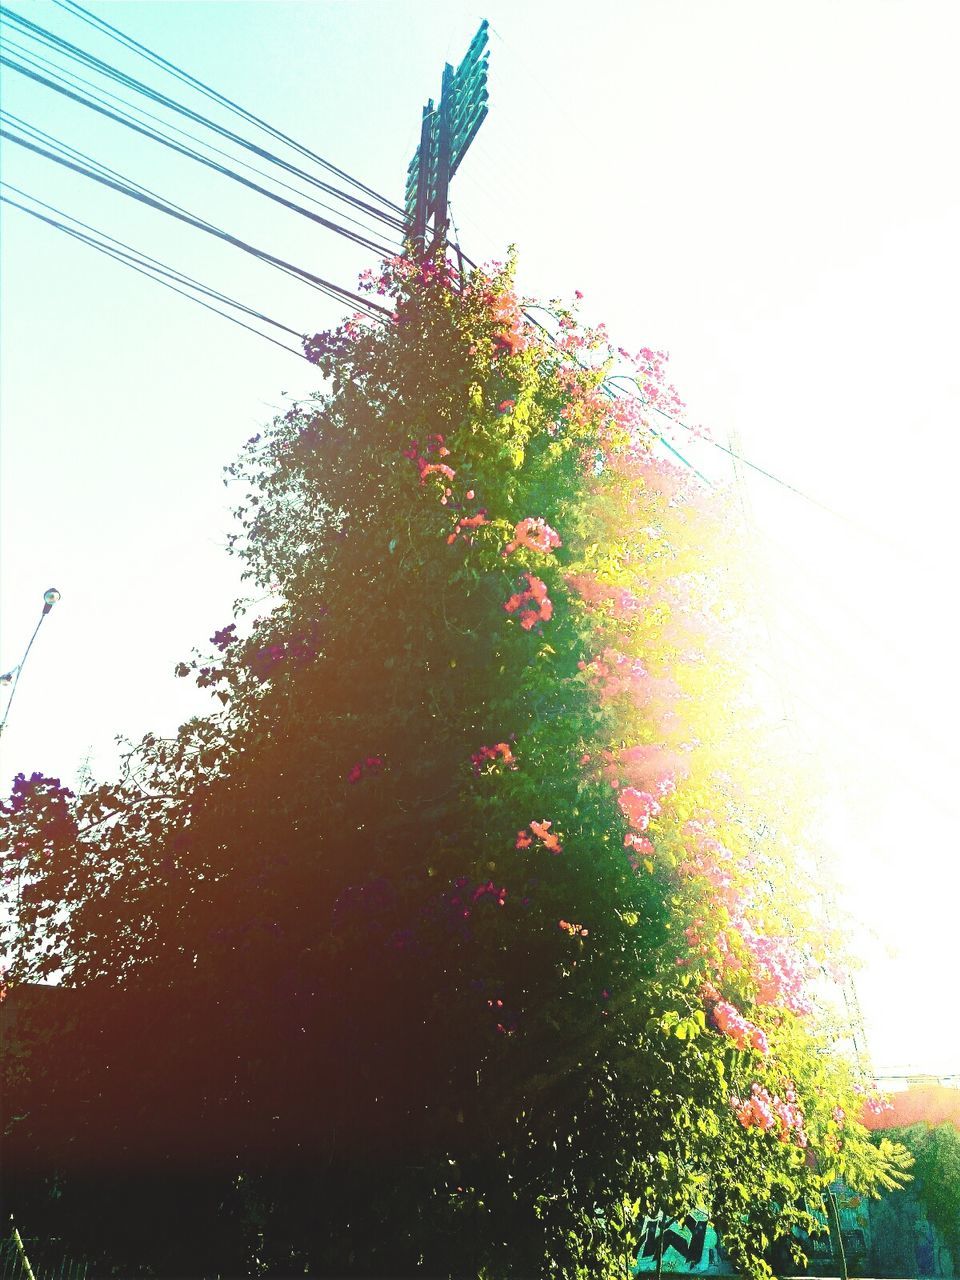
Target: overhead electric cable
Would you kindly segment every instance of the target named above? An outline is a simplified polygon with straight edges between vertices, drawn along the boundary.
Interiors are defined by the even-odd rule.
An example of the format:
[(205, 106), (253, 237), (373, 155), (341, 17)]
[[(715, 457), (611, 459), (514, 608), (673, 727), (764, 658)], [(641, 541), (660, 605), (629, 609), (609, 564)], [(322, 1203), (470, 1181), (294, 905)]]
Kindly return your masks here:
[(88, 10), (74, 0), (53, 0), (62, 8), (103, 31), (116, 41), (131, 49), (245, 120), (263, 129), (276, 139), (283, 142), (330, 172), (401, 215), (405, 212), (403, 208), (312, 150), (189, 73), (181, 67), (157, 53)]
[[(100, 240), (95, 242), (86, 236), (79, 236), (98, 247), (106, 247), (99, 242), (107, 241), (116, 248), (109, 251), (118, 254), (123, 258), (139, 263), (208, 296), (235, 308), (298, 339), (302, 338), (302, 333), (210, 286), (131, 245), (94, 227), (6, 181), (0, 181), (0, 186), (16, 193), (54, 214), (69, 221)], [(33, 211), (13, 201), (6, 201), (27, 212)]]
[[(655, 438), (687, 468), (709, 488), (715, 488), (714, 484), (701, 472), (660, 433), (650, 428)], [(559, 351), (560, 347), (555, 337), (547, 327), (532, 314), (529, 309), (523, 309), (522, 313), (527, 320), (541, 331), (553, 347)], [(461, 260), (475, 269), (479, 265), (456, 244), (454, 248)], [(617, 398), (616, 392), (604, 386), (604, 390), (610, 399)], [(568, 353), (573, 361), (583, 369), (588, 368), (572, 354)]]
[[(158, 193), (115, 170), (76, 148), (54, 137), (43, 130), (8, 111), (0, 109), (0, 120), (11, 122), (34, 138), (45, 142), (62, 155), (85, 162), (96, 172), (115, 179), (160, 201), (165, 200)], [(173, 208), (189, 215), (189, 211), (172, 201), (166, 201)]]
[[(702, 435), (703, 443), (724, 454), (827, 514), (906, 559), (911, 559), (910, 551), (919, 556), (924, 550), (919, 547), (907, 549), (902, 541), (895, 541), (826, 503), (771, 471), (709, 436)], [(643, 398), (641, 384), (630, 375), (609, 375), (604, 382), (613, 386), (619, 381), (630, 381), (637, 387), (637, 397), (646, 408), (668, 422), (692, 434), (697, 434), (696, 428)], [(655, 433), (661, 442), (711, 487), (716, 487), (659, 433)], [(550, 330), (525, 311), (525, 316), (547, 334)], [(470, 266), (476, 268), (477, 264), (456, 245), (457, 251)], [(632, 394), (619, 389), (621, 394)]]
[[(713, 489), (715, 486), (711, 480), (700, 471), (664, 436), (650, 427), (651, 432), (658, 441), (709, 488)], [(521, 310), (525, 318), (542, 332), (553, 347), (559, 351), (560, 347), (553, 333), (528, 310)], [(457, 246), (455, 247), (459, 257), (476, 269), (477, 264)], [(616, 392), (606, 386), (606, 380), (602, 384), (605, 394), (611, 399), (618, 398)], [(571, 353), (567, 353), (580, 368), (584, 369), (588, 368)]]
[[(96, 159), (75, 147), (71, 147), (55, 138), (15, 115), (10, 111), (0, 110), (0, 120), (11, 120), (21, 128), (27, 129), (33, 136), (41, 138), (62, 155), (72, 156), (76, 159), (85, 160), (96, 173), (106, 174), (111, 178), (115, 178), (122, 186), (135, 188), (159, 203), (186, 214), (188, 219), (196, 219), (215, 234), (219, 234), (219, 228), (213, 224), (163, 196), (150, 187), (146, 187)], [(278, 262), (273, 262), (272, 266), (281, 273), (301, 284), (306, 283), (298, 269), (288, 268)]]
[[(703, 435), (704, 442), (738, 462), (823, 510), (836, 517), (845, 520), (849, 518), (811, 495), (709, 436)], [(645, 406), (665, 419), (691, 433), (696, 433), (696, 428), (671, 415), (645, 398), (642, 386), (637, 379), (630, 375), (608, 375), (607, 382), (614, 384), (618, 381), (628, 381), (634, 383), (638, 392), (638, 397)]]
[(237, 173), (208, 157), (102, 105), (8, 58), (0, 55), (0, 63), (90, 109), (125, 126), (138, 133), (231, 179), (361, 246), (388, 258), (394, 254), (394, 248), (383, 245), (309, 210), (302, 206)]
[[(85, 87), (90, 98), (104, 106), (110, 105), (103, 99), (109, 99), (127, 111), (154, 122), (169, 132), (177, 134), (249, 171), (257, 174), (349, 222), (367, 232), (373, 230), (368, 224), (311, 194), (241, 159), (224, 149), (168, 122), (159, 116), (98, 85), (93, 81), (60, 67), (52, 60), (32, 52), (26, 47), (8, 39), (4, 43), (37, 71), (51, 73), (61, 82), (73, 88)], [(385, 226), (382, 219), (377, 219), (381, 224), (381, 235)]]
[[(87, 154), (64, 143), (10, 112), (0, 109), (0, 121), (12, 121), (33, 136), (41, 138), (60, 154), (87, 162), (95, 172), (115, 179), (123, 186), (133, 188), (150, 197), (161, 205), (174, 209), (199, 222), (206, 228), (217, 234), (219, 229), (211, 223), (172, 201), (168, 200), (152, 189), (103, 164)], [(300, 283), (307, 283), (299, 273), (299, 269), (293, 269), (279, 263), (271, 263), (277, 270)]]
[[(303, 352), (266, 334), (225, 311), (219, 309), (163, 277), (175, 273), (143, 265), (138, 265), (131, 254), (122, 253), (56, 219), (51, 218), (0, 193), (0, 202), (17, 208), (44, 223), (101, 252), (133, 270), (168, 288), (200, 306), (240, 326), (301, 359), (305, 359)], [(245, 311), (250, 311), (243, 304), (227, 299), (231, 304)], [(203, 286), (198, 286), (202, 291), (214, 296), (219, 295)], [(267, 317), (263, 317), (268, 323), (279, 324)], [(292, 333), (285, 325), (277, 326)]]
[(272, 265), (284, 268), (339, 301), (349, 301), (367, 312), (387, 318), (392, 314), (388, 309), (345, 288), (256, 247), (194, 216), (178, 211), (166, 202), (153, 198), (71, 161), (12, 133), (8, 130), (0, 128), (0, 138), (5, 138), (30, 151), (162, 212), (180, 221), (204, 231)]
[(403, 219), (387, 213), (363, 200), (328, 183), (232, 131), (121, 71), (8, 8), (0, 6), (0, 21), (12, 22), (45, 45), (58, 49), (89, 67), (164, 106), (210, 129), (233, 142), (357, 208), (362, 209), (399, 230), (405, 227)]
[[(903, 545), (894, 543), (855, 519), (839, 511), (709, 436), (704, 434), (702, 441), (720, 451), (811, 504), (863, 533), (903, 554)], [(671, 423), (695, 435), (695, 428), (666, 412), (643, 397), (641, 384), (631, 375), (611, 375), (604, 379), (604, 385), (609, 384), (621, 397), (630, 394), (615, 387), (616, 381), (630, 381), (637, 387), (637, 398), (645, 407)], [(655, 436), (680, 460), (711, 488), (716, 487), (681, 454), (672, 445), (662, 434), (654, 432)], [(545, 334), (554, 346), (558, 346), (550, 330), (527, 311), (523, 311), (524, 316)], [(476, 268), (478, 264), (456, 246), (457, 253), (472, 267)]]
[[(906, 559), (911, 558), (905, 551), (905, 544), (901, 541), (894, 541), (856, 519), (820, 500), (709, 436), (702, 435), (703, 442), (726, 455), (821, 510)], [(639, 397), (646, 407), (673, 424), (695, 435), (697, 429), (643, 399), (641, 387), (637, 380), (629, 375), (612, 375), (607, 381), (625, 380), (632, 382), (638, 387)], [(916, 555), (924, 555), (924, 547), (908, 548)]]

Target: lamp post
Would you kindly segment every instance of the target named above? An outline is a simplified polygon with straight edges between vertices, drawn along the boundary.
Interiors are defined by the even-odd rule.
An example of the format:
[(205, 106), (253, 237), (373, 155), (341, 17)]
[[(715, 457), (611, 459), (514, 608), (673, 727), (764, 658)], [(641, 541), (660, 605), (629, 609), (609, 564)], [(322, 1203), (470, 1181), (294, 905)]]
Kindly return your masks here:
[(43, 600), (43, 609), (21, 659), (19, 663), (7, 672), (0, 676), (0, 686), (10, 687), (10, 693), (0, 726), (0, 734), (5, 729), (20, 677), (39, 630), (45, 618), (61, 598), (61, 593), (54, 586), (44, 591)]

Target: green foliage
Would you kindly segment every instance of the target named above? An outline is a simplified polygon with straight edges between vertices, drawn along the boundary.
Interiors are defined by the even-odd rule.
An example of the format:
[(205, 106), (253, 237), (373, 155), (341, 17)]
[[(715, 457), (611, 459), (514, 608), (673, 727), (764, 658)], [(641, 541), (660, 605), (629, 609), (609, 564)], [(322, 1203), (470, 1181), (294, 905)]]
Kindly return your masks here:
[[(838, 1175), (865, 1191), (896, 1177), (897, 1152), (875, 1150), (856, 1121), (855, 1079), (802, 990), (828, 949), (814, 915), (815, 885), (803, 858), (803, 815), (789, 803), (791, 760), (776, 761), (742, 671), (752, 641), (749, 599), (738, 587), (737, 522), (722, 499), (709, 499), (653, 453), (654, 435), (638, 401), (610, 400), (601, 384), (616, 352), (559, 306), (557, 345), (523, 319), (507, 266), (456, 287), (443, 266), (397, 262), (383, 283), (396, 294), (395, 324), (366, 329), (354, 321), (308, 344), (327, 386), (251, 441), (230, 476), (245, 489), (234, 550), (272, 610), (216, 632), (209, 655), (179, 666), (219, 699), (216, 713), (129, 749), (124, 777), (74, 798), (51, 779), (21, 779), (6, 811), (5, 855), (15, 875), (12, 987), (59, 973), (86, 1004), (81, 1026), (44, 1065), (66, 1152), (96, 1144), (101, 1160), (165, 1169), (169, 1196), (200, 1168), (240, 1226), (208, 1243), (210, 1259), (273, 1274), (629, 1275), (642, 1214), (706, 1208), (744, 1275), (770, 1275), (763, 1253), (795, 1228), (815, 1229), (806, 1207)], [(22, 1086), (24, 1148), (47, 1141), (36, 1084)], [(639, 354), (646, 399), (671, 404), (658, 352)], [(147, 1219), (122, 1263), (143, 1262)]]
[(952, 1124), (946, 1123), (938, 1126), (919, 1124), (891, 1130), (876, 1139), (878, 1144), (894, 1141), (908, 1151), (913, 1158), (912, 1174), (914, 1179), (911, 1190), (923, 1206), (930, 1222), (939, 1230), (955, 1259), (960, 1258), (960, 1134)]

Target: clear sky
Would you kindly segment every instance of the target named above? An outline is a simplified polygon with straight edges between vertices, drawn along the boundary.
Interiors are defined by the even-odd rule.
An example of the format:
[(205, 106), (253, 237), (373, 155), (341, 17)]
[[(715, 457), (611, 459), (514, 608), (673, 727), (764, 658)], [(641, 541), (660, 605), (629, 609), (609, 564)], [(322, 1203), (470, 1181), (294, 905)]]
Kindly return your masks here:
[[(832, 787), (822, 836), (825, 859), (844, 884), (865, 966), (858, 985), (876, 1066), (960, 1073), (960, 1044), (952, 1014), (957, 925), (958, 715), (956, 564), (960, 174), (954, 158), (960, 87), (955, 71), (960, 9), (948, 0), (813, 0), (802, 5), (674, 0), (582, 4), (490, 3), (482, 11), (456, 1), (120, 3), (90, 5), (92, 10), (398, 201), (426, 97), (437, 95), (443, 60), (458, 61), (482, 16), (491, 20), (491, 112), (452, 186), (452, 210), (465, 249), (480, 260), (520, 246), (522, 288), (545, 297), (584, 291), (586, 308), (626, 347), (666, 347), (691, 415), (753, 460), (840, 514), (834, 516), (753, 472), (744, 475), (769, 602), (770, 656), (803, 746), (827, 765)], [(50, 584), (64, 593), (38, 637), (2, 743), (2, 777), (39, 768), (72, 781), (87, 755), (95, 772), (112, 769), (114, 735), (169, 729), (205, 704), (171, 668), (228, 619), (240, 583), (223, 547), (232, 524), (220, 470), (277, 407), (317, 385), (311, 367), (19, 213), (3, 208), (0, 668), (18, 661)], [(372, 257), (305, 220), (5, 71), (2, 106), (232, 232), (346, 286)], [(15, 147), (5, 146), (2, 179), (259, 307), (299, 332), (329, 327), (341, 314), (331, 302), (231, 249)], [(13, 9), (180, 99), (189, 92), (47, 0), (13, 0)], [(720, 452), (700, 449), (696, 460), (720, 480), (731, 474)]]

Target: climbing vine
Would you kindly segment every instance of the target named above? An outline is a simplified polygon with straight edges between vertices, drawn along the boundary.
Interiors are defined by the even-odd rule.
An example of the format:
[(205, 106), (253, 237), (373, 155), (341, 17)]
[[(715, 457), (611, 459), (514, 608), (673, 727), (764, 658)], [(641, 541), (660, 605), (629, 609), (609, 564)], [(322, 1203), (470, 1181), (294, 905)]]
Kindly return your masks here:
[[(106, 1043), (136, 1006), (172, 1039), (154, 1062), (137, 1058), (141, 1096), (163, 1098), (185, 1152), (212, 1150), (208, 1178), (235, 1198), (237, 1233), (263, 1266), (328, 1274), (629, 1275), (644, 1215), (706, 1209), (744, 1275), (769, 1276), (768, 1248), (797, 1229), (816, 1230), (822, 1190), (839, 1176), (862, 1192), (897, 1185), (904, 1163), (894, 1146), (873, 1147), (858, 1120), (856, 1071), (842, 1058), (821, 989), (839, 944), (819, 920), (809, 807), (789, 756), (775, 749), (750, 663), (756, 629), (735, 508), (685, 468), (654, 410), (679, 411), (661, 351), (626, 352), (557, 301), (538, 324), (514, 291), (512, 262), (459, 278), (446, 263), (397, 259), (363, 282), (395, 308), (387, 325), (354, 320), (304, 341), (324, 386), (250, 440), (228, 477), (243, 490), (232, 548), (270, 611), (241, 608), (177, 674), (211, 690), (217, 710), (164, 741), (150, 734), (129, 750), (124, 777), (73, 796), (52, 779), (20, 776), (5, 807), (4, 882), (18, 887), (7, 939), (13, 987), (58, 975), (74, 991), (96, 991)], [(144, 1121), (122, 1111), (109, 1124), (129, 1132)], [(92, 1077), (97, 1054), (77, 1051)]]

